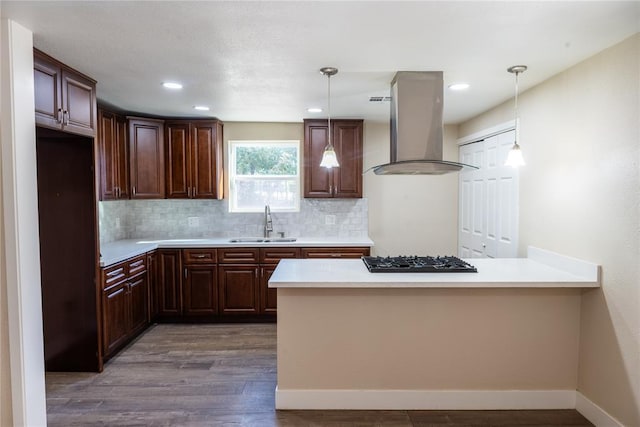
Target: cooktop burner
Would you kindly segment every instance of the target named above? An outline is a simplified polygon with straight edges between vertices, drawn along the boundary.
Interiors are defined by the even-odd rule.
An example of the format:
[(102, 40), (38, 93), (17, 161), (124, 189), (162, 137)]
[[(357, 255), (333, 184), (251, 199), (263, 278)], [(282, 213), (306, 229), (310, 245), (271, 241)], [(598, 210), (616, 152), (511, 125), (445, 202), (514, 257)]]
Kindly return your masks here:
[(454, 256), (409, 256), (385, 257), (363, 256), (362, 259), (369, 271), (373, 273), (384, 272), (436, 272), (440, 273), (447, 272), (478, 272), (475, 267)]

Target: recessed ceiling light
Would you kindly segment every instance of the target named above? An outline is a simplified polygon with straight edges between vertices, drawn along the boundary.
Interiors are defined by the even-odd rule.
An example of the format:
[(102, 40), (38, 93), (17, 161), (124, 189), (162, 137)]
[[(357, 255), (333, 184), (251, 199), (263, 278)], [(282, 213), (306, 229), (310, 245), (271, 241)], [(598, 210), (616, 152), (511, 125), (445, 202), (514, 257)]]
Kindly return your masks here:
[(208, 111), (211, 109), (207, 106), (197, 105), (192, 107), (196, 110), (204, 111)]
[(182, 84), (175, 82), (163, 82), (163, 87), (167, 88), (168, 89), (182, 89)]
[(467, 83), (455, 83), (448, 86), (450, 90), (456, 91), (460, 91), (468, 89), (471, 86)]
[(311, 107), (306, 110), (310, 113), (319, 113), (323, 111), (322, 108), (315, 107)]

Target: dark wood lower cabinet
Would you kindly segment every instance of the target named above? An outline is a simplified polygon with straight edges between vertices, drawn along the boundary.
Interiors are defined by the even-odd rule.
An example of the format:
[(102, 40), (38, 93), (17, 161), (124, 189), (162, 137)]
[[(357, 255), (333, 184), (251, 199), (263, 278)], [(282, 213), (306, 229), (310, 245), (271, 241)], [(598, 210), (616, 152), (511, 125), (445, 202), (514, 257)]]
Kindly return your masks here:
[(217, 267), (214, 265), (189, 265), (184, 267), (184, 279), (182, 292), (184, 305), (183, 308), (183, 314), (188, 316), (199, 315), (212, 315), (217, 313)]
[(259, 268), (257, 264), (246, 265), (238, 264), (231, 265), (220, 265), (218, 282), (220, 299), (220, 314), (259, 314)]
[(275, 269), (278, 266), (277, 265), (265, 265), (260, 267), (260, 289), (261, 293), (260, 306), (260, 312), (263, 314), (276, 314), (277, 310), (277, 288), (268, 288), (268, 282)]
[(177, 322), (181, 321), (200, 322), (275, 321), (277, 312), (277, 288), (268, 288), (268, 283), (280, 260), (287, 258), (354, 258), (369, 254), (369, 247), (313, 248), (278, 247), (274, 248), (214, 248), (160, 249), (102, 269), (102, 350), (106, 360), (154, 321)]
[(158, 277), (158, 256), (156, 250), (147, 254), (147, 265), (149, 302), (148, 315), (148, 322), (156, 318), (158, 314), (158, 294), (159, 290), (158, 288), (159, 284)]
[(181, 279), (180, 275), (181, 269), (181, 250), (167, 250), (163, 249), (158, 251), (158, 279), (159, 283), (157, 288), (158, 308), (158, 316), (176, 316), (182, 313)]
[(103, 324), (104, 354), (108, 355), (118, 348), (126, 341), (128, 332), (127, 321), (127, 283), (122, 283), (104, 292), (103, 309), (104, 320)]
[(149, 257), (145, 254), (102, 269), (102, 284), (103, 290), (102, 317), (102, 347), (104, 356), (108, 358), (117, 350), (147, 327), (149, 323), (149, 296), (147, 262)]
[(129, 333), (134, 334), (147, 327), (148, 321), (148, 276), (146, 272), (131, 279), (128, 284), (128, 298), (129, 304), (128, 311), (130, 316), (129, 321)]

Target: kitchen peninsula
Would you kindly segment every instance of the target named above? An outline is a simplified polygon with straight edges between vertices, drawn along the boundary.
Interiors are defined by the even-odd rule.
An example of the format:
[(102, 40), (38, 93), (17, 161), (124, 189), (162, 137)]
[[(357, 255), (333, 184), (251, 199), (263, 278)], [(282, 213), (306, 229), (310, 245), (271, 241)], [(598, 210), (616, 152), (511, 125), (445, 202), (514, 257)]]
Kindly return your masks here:
[(586, 288), (599, 288), (599, 267), (594, 264), (531, 247), (525, 259), (480, 259), (466, 260), (477, 267), (478, 273), (369, 273), (361, 260), (281, 260), (268, 284), (278, 290), (278, 383), (276, 394), (276, 409), (502, 409), (575, 408), (580, 322), (580, 294)]

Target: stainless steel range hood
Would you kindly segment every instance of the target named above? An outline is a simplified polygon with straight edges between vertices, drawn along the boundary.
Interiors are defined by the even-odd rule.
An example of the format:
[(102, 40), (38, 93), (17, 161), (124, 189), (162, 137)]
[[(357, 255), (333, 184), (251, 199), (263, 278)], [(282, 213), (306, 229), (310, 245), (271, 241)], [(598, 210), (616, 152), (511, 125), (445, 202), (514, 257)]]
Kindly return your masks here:
[(377, 166), (370, 169), (377, 175), (408, 174), (420, 174), (437, 175), (452, 172), (457, 172), (466, 167), (476, 169), (474, 166), (443, 160), (443, 72), (397, 72), (391, 83), (391, 152), (390, 163)]

